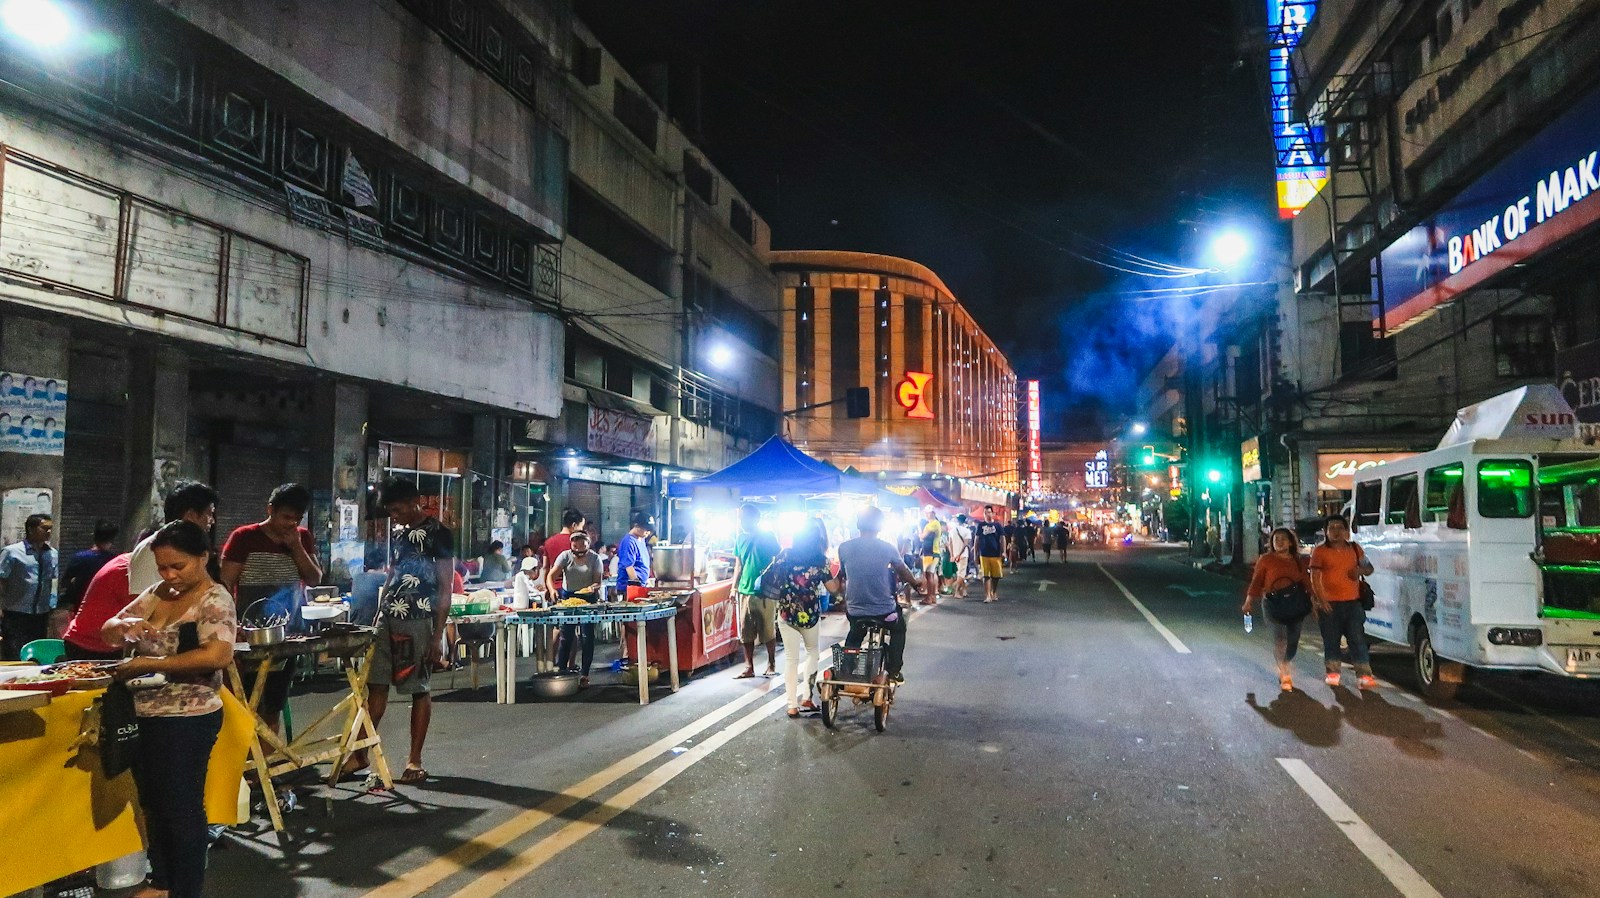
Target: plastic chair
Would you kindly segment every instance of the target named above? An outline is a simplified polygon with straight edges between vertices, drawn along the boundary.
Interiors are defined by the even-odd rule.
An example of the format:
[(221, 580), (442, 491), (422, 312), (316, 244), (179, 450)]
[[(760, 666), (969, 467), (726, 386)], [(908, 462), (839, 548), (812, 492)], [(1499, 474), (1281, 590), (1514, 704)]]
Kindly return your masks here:
[(30, 642), (23, 646), (20, 652), (20, 660), (44, 665), (53, 664), (63, 659), (65, 655), (65, 642), (60, 639), (38, 639)]

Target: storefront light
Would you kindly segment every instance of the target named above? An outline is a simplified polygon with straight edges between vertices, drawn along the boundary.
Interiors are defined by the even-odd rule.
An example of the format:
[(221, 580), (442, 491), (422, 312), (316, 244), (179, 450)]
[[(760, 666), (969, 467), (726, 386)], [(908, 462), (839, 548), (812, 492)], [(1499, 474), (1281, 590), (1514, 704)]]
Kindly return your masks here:
[(0, 19), (6, 31), (15, 37), (42, 49), (54, 49), (59, 47), (71, 37), (75, 27), (63, 6), (53, 0), (5, 0), (0, 5)]
[(627, 470), (634, 473), (643, 473), (649, 470), (648, 466), (641, 464), (628, 464)]

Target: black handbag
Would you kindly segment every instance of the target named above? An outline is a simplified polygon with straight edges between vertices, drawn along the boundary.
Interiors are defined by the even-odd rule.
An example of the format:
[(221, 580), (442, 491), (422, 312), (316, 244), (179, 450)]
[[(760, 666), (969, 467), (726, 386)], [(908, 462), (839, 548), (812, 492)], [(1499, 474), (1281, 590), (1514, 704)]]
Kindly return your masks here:
[[(1358, 582), (1358, 600), (1362, 609), (1370, 612), (1375, 606), (1375, 595), (1370, 585), (1364, 576)], [(1364, 551), (1358, 546), (1355, 546), (1359, 560), (1365, 561)]]
[(122, 682), (115, 682), (108, 687), (101, 699), (100, 718), (99, 749), (103, 773), (109, 779), (117, 776), (131, 768), (139, 747), (140, 729), (131, 691)]
[(1264, 600), (1264, 611), (1269, 620), (1281, 624), (1292, 624), (1305, 618), (1311, 611), (1311, 598), (1304, 584), (1295, 582), (1284, 588), (1266, 593)]

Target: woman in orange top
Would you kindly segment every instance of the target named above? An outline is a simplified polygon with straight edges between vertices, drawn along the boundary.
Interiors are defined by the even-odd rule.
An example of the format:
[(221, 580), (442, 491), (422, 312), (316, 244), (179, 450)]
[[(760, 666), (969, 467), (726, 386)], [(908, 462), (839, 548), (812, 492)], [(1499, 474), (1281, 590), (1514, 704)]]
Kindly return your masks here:
[[(1309, 577), (1296, 534), (1286, 527), (1273, 530), (1270, 539), (1271, 551), (1258, 558), (1241, 613), (1249, 614), (1266, 593), (1286, 588), (1296, 583), (1309, 590)], [(1304, 618), (1287, 624), (1270, 621), (1274, 635), (1274, 652), (1279, 673), (1281, 690), (1287, 692), (1293, 689), (1291, 663), (1296, 655)]]

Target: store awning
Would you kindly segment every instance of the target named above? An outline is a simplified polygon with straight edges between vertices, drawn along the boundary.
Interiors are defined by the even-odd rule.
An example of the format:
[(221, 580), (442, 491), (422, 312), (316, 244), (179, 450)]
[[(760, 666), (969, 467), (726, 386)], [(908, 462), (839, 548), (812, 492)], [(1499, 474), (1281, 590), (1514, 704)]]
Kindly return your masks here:
[(867, 496), (873, 495), (879, 490), (875, 484), (846, 474), (831, 465), (813, 458), (778, 436), (774, 436), (744, 459), (710, 475), (692, 481), (672, 484), (668, 493), (674, 497), (692, 496), (695, 490), (719, 488), (736, 490), (743, 498), (787, 496), (808, 496), (842, 493)]

